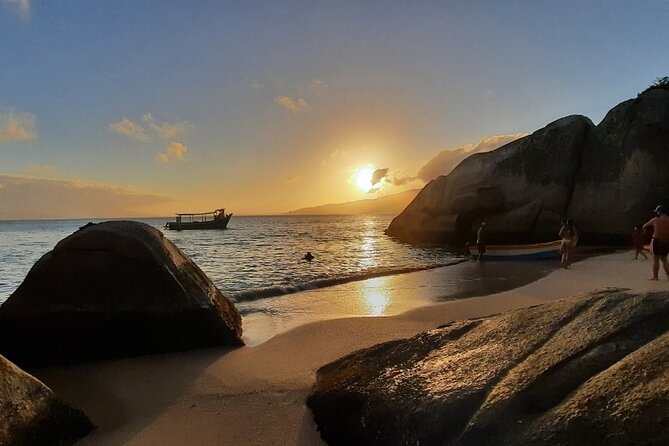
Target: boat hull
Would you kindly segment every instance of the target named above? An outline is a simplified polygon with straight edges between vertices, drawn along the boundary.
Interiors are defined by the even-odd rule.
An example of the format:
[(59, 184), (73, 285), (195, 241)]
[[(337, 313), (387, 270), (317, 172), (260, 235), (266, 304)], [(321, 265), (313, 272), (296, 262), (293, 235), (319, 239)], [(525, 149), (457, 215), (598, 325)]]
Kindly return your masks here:
[(196, 230), (219, 229), (226, 229), (232, 214), (230, 214), (220, 219), (202, 222), (168, 222), (165, 227), (169, 230)]
[[(551, 242), (535, 244), (519, 245), (490, 245), (486, 246), (486, 251), (484, 255), (484, 259), (489, 260), (532, 260), (553, 259), (560, 258), (560, 252), (561, 240)], [(472, 246), (470, 249), (472, 256), (476, 257), (479, 253), (476, 246)]]

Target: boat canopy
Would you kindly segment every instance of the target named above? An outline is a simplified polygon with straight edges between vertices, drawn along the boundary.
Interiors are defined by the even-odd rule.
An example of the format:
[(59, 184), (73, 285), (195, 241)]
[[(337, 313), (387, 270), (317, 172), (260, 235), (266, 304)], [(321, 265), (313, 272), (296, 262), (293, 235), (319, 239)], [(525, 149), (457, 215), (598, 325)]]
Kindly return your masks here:
[(225, 217), (225, 209), (221, 208), (214, 211), (209, 212), (193, 213), (176, 213), (176, 222), (203, 222), (215, 220)]

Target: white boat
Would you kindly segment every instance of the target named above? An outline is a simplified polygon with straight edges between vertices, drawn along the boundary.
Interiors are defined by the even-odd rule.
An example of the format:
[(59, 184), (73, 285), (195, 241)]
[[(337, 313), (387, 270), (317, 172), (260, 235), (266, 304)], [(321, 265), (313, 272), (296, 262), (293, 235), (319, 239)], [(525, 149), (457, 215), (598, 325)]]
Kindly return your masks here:
[[(560, 258), (560, 252), (561, 240), (551, 242), (532, 244), (504, 245), (487, 245), (483, 258), (487, 260), (525, 260), (548, 259)], [(471, 245), (470, 250), (472, 256), (477, 257), (479, 253), (476, 245)]]

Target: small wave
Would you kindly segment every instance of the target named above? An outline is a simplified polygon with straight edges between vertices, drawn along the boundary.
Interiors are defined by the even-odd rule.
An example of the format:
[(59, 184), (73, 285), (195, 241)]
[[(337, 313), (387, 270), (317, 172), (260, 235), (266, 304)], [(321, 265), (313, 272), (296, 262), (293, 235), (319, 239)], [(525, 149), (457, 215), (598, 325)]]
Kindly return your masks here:
[(459, 258), (444, 263), (406, 267), (384, 268), (363, 271), (356, 274), (343, 275), (320, 279), (315, 280), (299, 284), (285, 285), (278, 285), (234, 292), (225, 292), (226, 296), (234, 302), (246, 302), (309, 290), (324, 288), (351, 282), (358, 281), (385, 276), (408, 273), (454, 265), (466, 261), (466, 259)]

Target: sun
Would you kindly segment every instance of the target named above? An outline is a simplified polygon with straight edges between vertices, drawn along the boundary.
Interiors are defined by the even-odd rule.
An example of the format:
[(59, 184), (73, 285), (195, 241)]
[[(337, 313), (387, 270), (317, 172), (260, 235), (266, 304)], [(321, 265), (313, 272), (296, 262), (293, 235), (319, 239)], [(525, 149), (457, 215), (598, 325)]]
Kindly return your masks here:
[(369, 192), (373, 188), (372, 179), (374, 171), (374, 168), (370, 166), (366, 166), (359, 169), (356, 175), (356, 185), (361, 191), (365, 192)]

